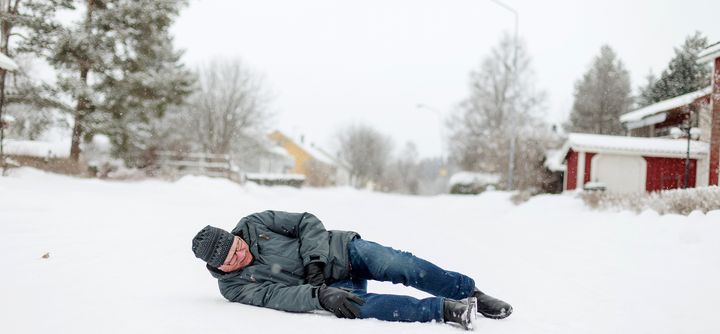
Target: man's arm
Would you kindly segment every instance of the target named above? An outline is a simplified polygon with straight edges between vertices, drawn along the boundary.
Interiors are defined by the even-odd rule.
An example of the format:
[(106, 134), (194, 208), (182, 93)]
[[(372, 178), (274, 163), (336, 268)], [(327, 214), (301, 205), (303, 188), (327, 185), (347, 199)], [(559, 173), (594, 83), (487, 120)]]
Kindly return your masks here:
[(220, 289), (223, 296), (229, 301), (292, 312), (305, 312), (323, 309), (319, 302), (317, 292), (317, 288), (310, 285), (287, 286), (280, 283), (265, 282), (261, 283), (232, 284), (226, 284), (220, 283)]
[(329, 251), (329, 234), (325, 229), (321, 221), (316, 217), (309, 213), (292, 213), (280, 211), (274, 211), (268, 210), (257, 215), (260, 221), (272, 231), (290, 237), (300, 239), (300, 254), (302, 258), (304, 266), (316, 262), (326, 263)]

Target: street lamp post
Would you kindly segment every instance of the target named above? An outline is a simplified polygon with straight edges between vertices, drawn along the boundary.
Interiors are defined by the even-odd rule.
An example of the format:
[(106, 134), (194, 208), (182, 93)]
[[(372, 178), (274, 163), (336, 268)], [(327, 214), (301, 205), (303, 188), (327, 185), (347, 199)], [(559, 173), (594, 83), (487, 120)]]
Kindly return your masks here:
[(687, 147), (685, 164), (684, 187), (686, 190), (689, 186), (689, 182), (690, 160), (690, 149), (691, 133), (692, 127), (688, 126), (686, 134), (687, 138)]
[[(515, 131), (516, 123), (516, 119), (515, 110), (512, 110), (510, 117), (511, 128), (510, 153), (508, 167), (507, 189), (512, 190), (513, 186), (515, 154), (516, 148), (516, 135)], [(513, 66), (511, 76), (517, 76), (517, 60), (518, 38), (518, 34), (519, 14), (515, 9), (502, 2), (495, 0), (489, 0), (514, 14), (514, 25), (513, 58)]]
[(685, 134), (687, 141), (687, 145), (684, 169), (683, 189), (687, 189), (689, 187), (690, 171), (690, 157), (691, 139), (699, 137), (700, 133), (700, 129), (692, 127), (690, 120), (690, 116), (688, 114), (687, 121), (680, 126), (671, 129), (671, 137), (678, 138)]

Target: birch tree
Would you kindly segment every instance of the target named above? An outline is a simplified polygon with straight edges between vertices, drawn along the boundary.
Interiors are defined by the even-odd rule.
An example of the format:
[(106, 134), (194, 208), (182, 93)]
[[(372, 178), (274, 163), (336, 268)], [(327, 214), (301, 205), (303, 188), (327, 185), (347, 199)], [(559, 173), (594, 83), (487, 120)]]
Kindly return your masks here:
[(187, 116), (194, 138), (203, 152), (219, 154), (240, 153), (253, 149), (259, 143), (253, 137), (263, 136), (261, 131), (272, 116), (268, 108), (270, 97), (268, 92), (263, 86), (262, 78), (251, 70), (239, 60), (216, 60), (199, 68), (197, 91), (190, 100)]
[[(516, 41), (506, 33), (483, 60), (479, 68), (470, 73), (470, 95), (463, 101), (447, 121), (451, 159), (464, 170), (497, 173), (507, 180), (511, 154), (511, 144), (514, 139), (517, 144), (514, 157), (517, 165), (538, 158), (526, 154), (525, 143), (537, 143), (532, 140), (535, 132), (543, 128), (539, 118), (544, 110), (545, 93), (536, 87), (536, 81), (530, 57), (523, 43)], [(524, 182), (516, 178), (515, 185)]]

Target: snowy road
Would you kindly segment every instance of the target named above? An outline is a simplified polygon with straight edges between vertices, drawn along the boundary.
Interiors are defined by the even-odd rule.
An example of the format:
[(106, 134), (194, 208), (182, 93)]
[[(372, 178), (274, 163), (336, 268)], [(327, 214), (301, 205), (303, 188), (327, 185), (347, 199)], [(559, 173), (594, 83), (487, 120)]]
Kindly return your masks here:
[[(226, 302), (219, 294), (215, 282), (191, 252), (190, 239), (206, 223), (229, 229), (245, 214), (266, 209), (313, 212), (331, 229), (358, 230), (364, 238), (413, 252), (446, 268), (473, 276), (482, 290), (513, 303), (515, 314), (501, 322), (480, 318), (478, 333), (720, 333), (719, 310), (720, 288), (720, 211), (686, 216), (591, 211), (571, 196), (541, 196), (517, 207), (511, 204), (506, 193), (496, 192), (470, 197), (453, 196), (419, 197), (380, 194), (348, 189), (306, 189), (242, 187), (226, 181), (189, 176), (175, 183), (149, 181), (125, 183), (75, 179), (23, 169), (0, 181), (0, 333), (360, 333), (460, 333), (458, 329), (443, 324), (391, 323), (374, 320), (340, 320), (326, 314), (292, 314)], [(375, 282), (370, 291), (424, 295), (409, 288)], [(49, 259), (40, 258), (49, 251)]]

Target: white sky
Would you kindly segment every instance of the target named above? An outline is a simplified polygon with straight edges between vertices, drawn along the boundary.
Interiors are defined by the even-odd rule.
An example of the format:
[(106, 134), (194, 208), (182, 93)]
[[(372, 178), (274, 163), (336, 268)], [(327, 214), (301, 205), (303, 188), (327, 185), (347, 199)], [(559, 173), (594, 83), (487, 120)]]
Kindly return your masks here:
[[(468, 93), (468, 77), (505, 31), (513, 33), (513, 17), (511, 13), (488, 0), (376, 0), (354, 1), (322, 0), (270, 0), (256, 1), (234, 0), (191, 0), (190, 7), (184, 9), (173, 29), (177, 47), (186, 50), (184, 60), (191, 67), (215, 58), (241, 58), (253, 69), (262, 74), (274, 97), (272, 108), (277, 114), (273, 126), (294, 135), (304, 134), (323, 146), (330, 147), (334, 135), (342, 126), (355, 122), (364, 122), (393, 137), (398, 148), (408, 141), (415, 141), (422, 157), (441, 153), (439, 116), (448, 114)], [(633, 87), (639, 86), (651, 68), (657, 75), (673, 55), (673, 48), (681, 44), (686, 36), (699, 29), (712, 42), (720, 40), (720, 1), (706, 0), (660, 1), (642, 0), (636, 1), (506, 0), (520, 15), (519, 34), (524, 38), (533, 59), (539, 86), (548, 92), (547, 120), (551, 122), (565, 121), (571, 107), (574, 82), (583, 74), (603, 43), (608, 43), (615, 49), (631, 73)], [(416, 108), (422, 103), (437, 111)]]

